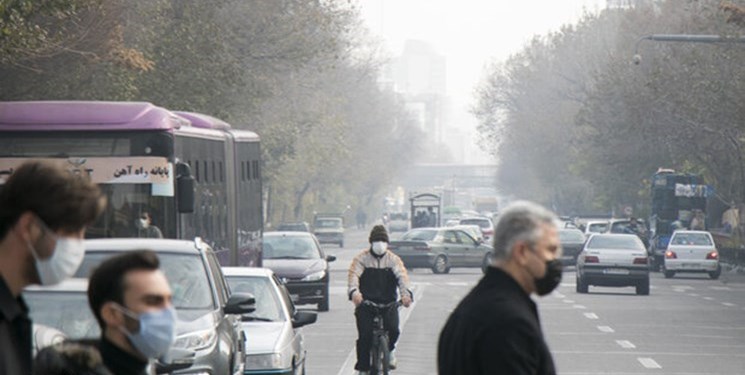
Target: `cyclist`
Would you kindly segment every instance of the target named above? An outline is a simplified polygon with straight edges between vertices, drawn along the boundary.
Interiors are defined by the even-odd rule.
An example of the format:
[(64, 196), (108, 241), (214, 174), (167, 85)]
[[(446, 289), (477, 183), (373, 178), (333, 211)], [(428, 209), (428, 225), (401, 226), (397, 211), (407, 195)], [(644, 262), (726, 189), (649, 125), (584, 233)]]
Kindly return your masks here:
[[(355, 367), (359, 375), (367, 374), (370, 369), (370, 353), (373, 336), (373, 326), (374, 312), (362, 305), (363, 300), (368, 300), (382, 305), (396, 301), (398, 292), (405, 307), (409, 307), (412, 302), (412, 294), (409, 288), (409, 281), (407, 272), (400, 258), (388, 250), (389, 237), (384, 225), (376, 225), (372, 230), (369, 236), (370, 247), (359, 253), (353, 260), (349, 269), (348, 280), (349, 288), (348, 295), (350, 299), (356, 306), (355, 313), (358, 336), (356, 344), (357, 360)], [(384, 317), (384, 324), (389, 336), (391, 353), (390, 357), (390, 368), (395, 368), (397, 363), (394, 352), (396, 342), (399, 336), (399, 322), (398, 309), (392, 308)]]

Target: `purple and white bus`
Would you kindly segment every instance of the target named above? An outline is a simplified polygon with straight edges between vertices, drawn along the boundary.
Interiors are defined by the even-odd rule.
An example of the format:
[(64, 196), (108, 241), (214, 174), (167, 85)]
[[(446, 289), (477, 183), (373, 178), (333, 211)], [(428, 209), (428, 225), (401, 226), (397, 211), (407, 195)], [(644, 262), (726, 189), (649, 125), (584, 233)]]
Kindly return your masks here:
[[(157, 237), (191, 239), (198, 236), (213, 247), (223, 265), (261, 266), (261, 239), (263, 224), (261, 172), (260, 167), (260, 137), (253, 132), (232, 129), (230, 125), (214, 117), (188, 112), (174, 112), (144, 102), (98, 102), (48, 101), (44, 102), (0, 102), (0, 184), (24, 161), (30, 159), (50, 159), (63, 164), (76, 173), (84, 174), (100, 185), (108, 198), (108, 207), (98, 222), (87, 231), (87, 237)], [(148, 215), (151, 223), (143, 221)]]

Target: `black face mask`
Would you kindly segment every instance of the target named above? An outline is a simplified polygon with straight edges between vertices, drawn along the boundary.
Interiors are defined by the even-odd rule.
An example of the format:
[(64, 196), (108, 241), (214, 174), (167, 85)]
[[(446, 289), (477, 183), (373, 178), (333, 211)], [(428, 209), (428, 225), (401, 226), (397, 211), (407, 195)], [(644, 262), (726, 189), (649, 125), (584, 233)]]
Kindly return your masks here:
[(559, 259), (548, 261), (546, 261), (546, 273), (541, 279), (535, 279), (536, 293), (540, 296), (544, 296), (550, 293), (560, 284), (562, 277), (563, 267)]

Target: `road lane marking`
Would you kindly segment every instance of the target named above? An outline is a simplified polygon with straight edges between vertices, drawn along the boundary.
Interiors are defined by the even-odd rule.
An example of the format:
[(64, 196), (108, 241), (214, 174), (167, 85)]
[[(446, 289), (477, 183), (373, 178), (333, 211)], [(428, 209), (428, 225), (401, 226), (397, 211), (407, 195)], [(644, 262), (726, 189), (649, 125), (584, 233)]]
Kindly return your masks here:
[(611, 333), (616, 332), (609, 326), (597, 326), (598, 330), (605, 333)]
[(640, 357), (636, 359), (646, 368), (649, 369), (660, 369), (662, 368), (654, 359), (645, 357)]
[(567, 299), (563, 300), (564, 303), (572, 304), (576, 302), (575, 301)]
[(732, 288), (727, 286), (710, 286), (709, 288), (713, 290), (724, 291), (732, 291)]
[(732, 303), (726, 302), (722, 302), (722, 305), (730, 307), (734, 307), (738, 305)]
[(447, 282), (446, 285), (451, 286), (467, 286), (470, 285), (466, 282)]
[(554, 296), (557, 298), (562, 299), (566, 296), (560, 293), (556, 292), (555, 294), (554, 292)]
[(600, 318), (594, 313), (584, 313), (584, 316), (589, 319), (594, 320), (596, 320)]
[(703, 299), (710, 301), (714, 300), (714, 298), (712, 297), (703, 297)]
[[(401, 334), (403, 334), (404, 328), (410, 316), (417, 304), (422, 298), (425, 287), (421, 286), (414, 289), (413, 292), (414, 294), (413, 301), (410, 308), (404, 308), (400, 315), (399, 326)], [(348, 355), (344, 363), (337, 374), (338, 375), (346, 375), (354, 373), (354, 365), (356, 362), (356, 346), (353, 346)]]
[(689, 296), (695, 297), (699, 297), (700, 295), (696, 293), (690, 293)]
[(620, 346), (625, 349), (635, 349), (636, 347), (634, 344), (627, 340), (616, 340), (616, 343)]
[(583, 305), (576, 304), (572, 306), (574, 307), (572, 308), (579, 309), (585, 309), (587, 308)]

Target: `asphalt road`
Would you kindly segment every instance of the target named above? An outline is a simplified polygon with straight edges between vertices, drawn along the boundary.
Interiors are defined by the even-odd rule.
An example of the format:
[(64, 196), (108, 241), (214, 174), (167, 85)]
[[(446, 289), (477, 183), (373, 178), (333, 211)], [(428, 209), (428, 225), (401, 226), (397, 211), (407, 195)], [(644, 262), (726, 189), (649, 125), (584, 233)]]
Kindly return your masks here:
[[(580, 375), (603, 374), (683, 374), (687, 375), (720, 374), (745, 375), (745, 275), (725, 274), (717, 281), (696, 275), (665, 279), (658, 273), (653, 273), (651, 296), (635, 296), (633, 288), (609, 288), (591, 287), (588, 295), (575, 294), (574, 271), (567, 269), (561, 287), (549, 296), (537, 298), (544, 330), (560, 374)], [(418, 269), (409, 272), (415, 293), (415, 304), (410, 308), (400, 310), (402, 332), (397, 351), (399, 367), (395, 374), (436, 374), (436, 346), (440, 330), (452, 309), (481, 277), (479, 269), (453, 269), (448, 275), (434, 275), (431, 271)], [(307, 374), (312, 375), (348, 375), (353, 373), (356, 332), (352, 304), (346, 298), (346, 271), (354, 255), (367, 245), (367, 233), (348, 230), (345, 249), (325, 247), (326, 252), (339, 258), (332, 264), (331, 281), (331, 311), (319, 314), (317, 323), (304, 328), (308, 351)]]

